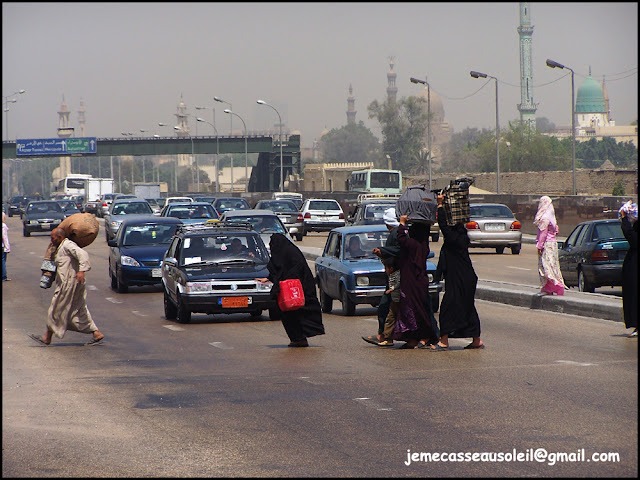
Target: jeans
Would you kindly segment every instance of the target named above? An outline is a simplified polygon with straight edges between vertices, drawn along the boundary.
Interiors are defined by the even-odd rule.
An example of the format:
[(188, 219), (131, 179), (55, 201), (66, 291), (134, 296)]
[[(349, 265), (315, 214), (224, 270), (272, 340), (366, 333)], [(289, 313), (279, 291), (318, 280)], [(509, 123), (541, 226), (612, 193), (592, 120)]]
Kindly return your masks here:
[(2, 281), (6, 281), (7, 279), (6, 261), (7, 257), (7, 251), (6, 253), (3, 249), (2, 258)]

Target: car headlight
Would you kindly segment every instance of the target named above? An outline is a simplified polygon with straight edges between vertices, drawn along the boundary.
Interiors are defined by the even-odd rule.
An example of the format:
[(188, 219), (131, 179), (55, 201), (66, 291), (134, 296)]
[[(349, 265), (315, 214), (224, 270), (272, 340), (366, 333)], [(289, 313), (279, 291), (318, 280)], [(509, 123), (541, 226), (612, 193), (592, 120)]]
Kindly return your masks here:
[(356, 285), (359, 286), (369, 286), (369, 277), (367, 276), (358, 276), (356, 280)]
[(428, 274), (428, 279), (429, 283), (433, 283), (434, 279), (434, 278), (433, 274), (429, 273)]
[(115, 221), (111, 221), (111, 224), (112, 228), (117, 229), (120, 225), (122, 222), (123, 221), (113, 220)]
[(273, 283), (272, 282), (268, 282), (262, 283), (258, 282), (257, 285), (257, 291), (260, 292), (270, 292), (273, 285)]
[(34, 224), (38, 224), (38, 221), (36, 220), (31, 220), (30, 219), (29, 224), (34, 225)]
[(193, 293), (210, 292), (211, 290), (211, 282), (187, 282), (185, 289), (187, 294)]
[(128, 256), (122, 255), (121, 256), (121, 265), (140, 267), (138, 266), (142, 266), (133, 258)]

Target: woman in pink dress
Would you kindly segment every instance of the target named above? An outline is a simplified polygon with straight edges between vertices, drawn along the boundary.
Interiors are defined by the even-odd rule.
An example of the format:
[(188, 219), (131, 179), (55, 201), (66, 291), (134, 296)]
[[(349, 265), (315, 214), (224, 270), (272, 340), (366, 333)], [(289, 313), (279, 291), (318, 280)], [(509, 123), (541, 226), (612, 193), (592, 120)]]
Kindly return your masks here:
[(558, 251), (556, 237), (559, 231), (551, 198), (547, 196), (542, 196), (539, 202), (538, 209), (533, 222), (538, 229), (536, 245), (538, 252), (538, 270), (541, 286), (541, 293), (550, 295), (554, 293), (558, 295), (563, 295), (566, 287), (560, 270), (558, 258)]

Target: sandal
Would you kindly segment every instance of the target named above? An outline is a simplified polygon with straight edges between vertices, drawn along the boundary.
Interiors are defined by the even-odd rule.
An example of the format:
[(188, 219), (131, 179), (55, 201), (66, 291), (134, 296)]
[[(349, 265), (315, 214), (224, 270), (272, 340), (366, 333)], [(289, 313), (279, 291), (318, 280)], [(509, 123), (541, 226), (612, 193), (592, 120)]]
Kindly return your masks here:
[(394, 345), (395, 344), (391, 341), (392, 342), (385, 340), (383, 341), (378, 343), (377, 345), (383, 347), (393, 347)]

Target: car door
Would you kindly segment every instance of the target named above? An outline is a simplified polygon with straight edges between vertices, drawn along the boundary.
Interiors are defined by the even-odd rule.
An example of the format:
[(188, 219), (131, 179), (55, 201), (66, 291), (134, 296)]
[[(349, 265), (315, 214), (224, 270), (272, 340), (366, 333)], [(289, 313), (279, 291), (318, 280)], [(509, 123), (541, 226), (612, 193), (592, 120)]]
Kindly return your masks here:
[(178, 264), (179, 251), (182, 243), (180, 238), (174, 238), (171, 243), (165, 255), (165, 260), (170, 258), (174, 260), (167, 262), (163, 261), (162, 266), (162, 276), (166, 291), (173, 302), (177, 302), (176, 287), (176, 279)]
[(567, 238), (567, 239), (564, 243), (563, 248), (558, 250), (558, 258), (561, 271), (564, 281), (567, 286), (577, 284), (577, 272), (576, 267), (575, 252), (574, 252), (578, 237), (584, 228), (585, 224), (580, 224), (574, 228), (574, 229)]
[(331, 278), (335, 278), (336, 261), (337, 261), (335, 254), (338, 244), (338, 238), (339, 236), (337, 232), (330, 232), (322, 256), (316, 260), (316, 274), (318, 278), (319, 284), (324, 292), (333, 298), (335, 298), (335, 293), (336, 289)]

